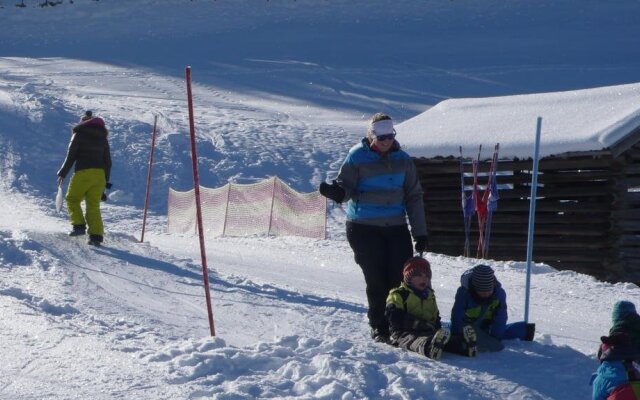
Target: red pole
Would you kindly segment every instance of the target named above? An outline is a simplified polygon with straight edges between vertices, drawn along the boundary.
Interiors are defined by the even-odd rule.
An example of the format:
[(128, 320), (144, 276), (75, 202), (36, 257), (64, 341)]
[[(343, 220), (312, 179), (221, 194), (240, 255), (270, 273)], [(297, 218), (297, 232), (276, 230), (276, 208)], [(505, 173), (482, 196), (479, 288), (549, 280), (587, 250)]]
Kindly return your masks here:
[(202, 266), (202, 270), (210, 330), (211, 336), (215, 336), (215, 331), (213, 317), (210, 294), (208, 272), (205, 247), (200, 196), (200, 188), (197, 162), (196, 143), (194, 121), (191, 82), (191, 66), (186, 66), (186, 76), (188, 103), (190, 133), (193, 173), (195, 195), (197, 218), (197, 224), (199, 237)]
[(150, 194), (150, 188), (152, 172), (152, 168), (154, 152), (156, 138), (157, 114), (154, 118), (154, 122), (152, 134), (152, 139), (150, 155), (148, 168), (147, 181), (144, 209), (142, 230), (140, 242), (143, 243), (144, 239), (149, 200)]

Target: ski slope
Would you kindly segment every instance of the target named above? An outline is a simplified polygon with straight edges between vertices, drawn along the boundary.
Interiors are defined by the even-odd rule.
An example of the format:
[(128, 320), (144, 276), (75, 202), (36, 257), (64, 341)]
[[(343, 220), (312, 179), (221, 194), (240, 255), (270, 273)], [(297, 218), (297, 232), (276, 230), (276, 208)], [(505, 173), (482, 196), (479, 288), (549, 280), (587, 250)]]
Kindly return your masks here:
[[(197, 238), (165, 233), (167, 188), (182, 190), (192, 187), (183, 67), (193, 66), (195, 112), (201, 181), (212, 188), (230, 181), (248, 183), (276, 175), (301, 192), (314, 190), (320, 181), (334, 177), (347, 150), (363, 135), (367, 118), (376, 111), (386, 111), (399, 121), (413, 117), (446, 98), (495, 96), (586, 88), (640, 82), (639, 55), (630, 51), (640, 34), (633, 17), (640, 9), (638, 2), (556, 1), (496, 3), (420, 1), (401, 0), (388, 7), (384, 1), (337, 1), (320, 5), (308, 0), (273, 2), (178, 1), (100, 2), (77, 0), (54, 7), (18, 9), (5, 0), (0, 2), (0, 222), (0, 340), (4, 347), (0, 371), (0, 398), (15, 399), (256, 399), (589, 399), (589, 377), (596, 368), (595, 354), (600, 336), (609, 329), (611, 305), (619, 299), (640, 302), (640, 291), (634, 283), (608, 284), (575, 272), (560, 272), (539, 263), (533, 267), (530, 318), (538, 326), (534, 342), (508, 341), (505, 351), (470, 359), (446, 353), (438, 362), (370, 341), (368, 334), (364, 281), (343, 234), (344, 212), (331, 203), (328, 240), (282, 237), (206, 238), (216, 338), (209, 336)], [(109, 201), (101, 205), (107, 229), (104, 248), (90, 248), (79, 238), (67, 238), (66, 210), (59, 214), (54, 210), (56, 172), (64, 158), (70, 129), (86, 108), (107, 120), (114, 163)], [(442, 316), (447, 320), (461, 274), (478, 260), (427, 253), (434, 272), (433, 282)], [(510, 321), (523, 319), (525, 263), (489, 261), (508, 293)], [(159, 135), (151, 198), (151, 213), (144, 243), (139, 243), (151, 127), (154, 115), (159, 115)]]

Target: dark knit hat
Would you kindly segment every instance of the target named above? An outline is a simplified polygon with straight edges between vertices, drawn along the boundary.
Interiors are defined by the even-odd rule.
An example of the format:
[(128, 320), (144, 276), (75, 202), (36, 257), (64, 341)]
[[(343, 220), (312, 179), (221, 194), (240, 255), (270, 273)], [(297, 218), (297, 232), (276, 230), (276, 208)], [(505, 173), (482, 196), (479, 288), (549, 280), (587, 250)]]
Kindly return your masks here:
[(418, 274), (425, 273), (431, 280), (432, 274), (429, 262), (425, 259), (421, 257), (416, 256), (411, 258), (405, 262), (403, 272), (403, 278), (405, 283), (409, 284), (412, 278)]
[(624, 345), (628, 344), (629, 338), (627, 333), (623, 332), (615, 332), (609, 336), (601, 336), (601, 343), (611, 346), (617, 346)]
[(92, 118), (93, 114), (91, 110), (87, 110), (81, 118), (81, 121), (86, 121)]
[(474, 289), (478, 292), (486, 292), (493, 291), (495, 286), (495, 277), (493, 269), (489, 265), (479, 264), (474, 267), (472, 271), (471, 282)]
[(612, 320), (614, 323), (624, 318), (629, 315), (637, 313), (635, 307), (633, 303), (628, 301), (619, 301), (614, 304), (612, 312)]

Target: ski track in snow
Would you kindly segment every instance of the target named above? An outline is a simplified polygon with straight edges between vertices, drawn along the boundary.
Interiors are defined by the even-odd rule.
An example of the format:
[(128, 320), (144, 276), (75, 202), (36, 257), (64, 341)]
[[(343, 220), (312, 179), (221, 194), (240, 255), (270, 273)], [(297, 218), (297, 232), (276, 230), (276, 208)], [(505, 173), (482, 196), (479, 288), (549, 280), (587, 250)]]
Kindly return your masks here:
[[(228, 396), (283, 397), (315, 393), (314, 398), (414, 398), (420, 396), (445, 399), (459, 392), (461, 386), (474, 386), (472, 398), (575, 398), (575, 387), (563, 397), (557, 397), (566, 372), (588, 376), (592, 368), (589, 358), (568, 347), (542, 343), (511, 343), (503, 353), (482, 357), (482, 362), (448, 354), (439, 362), (370, 342), (365, 327), (365, 308), (362, 302), (351, 302), (248, 279), (242, 275), (211, 273), (211, 284), (219, 338), (208, 338), (199, 268), (188, 259), (171, 256), (124, 233), (111, 235), (107, 245), (98, 249), (87, 246), (81, 239), (71, 239), (62, 234), (25, 231), (16, 239), (9, 232), (3, 235), (4, 246), (15, 253), (11, 258), (16, 264), (2, 268), (1, 305), (18, 302), (22, 311), (7, 327), (9, 332), (29, 320), (36, 326), (57, 334), (47, 336), (46, 342), (38, 343), (38, 331), (16, 334), (22, 346), (35, 354), (30, 361), (15, 359), (9, 369), (22, 371), (12, 383), (5, 382), (3, 392), (10, 393), (28, 383), (33, 386), (32, 392), (64, 397), (51, 382), (31, 383), (28, 377), (55, 360), (61, 373), (57, 379), (71, 378), (76, 372), (74, 364), (96, 363), (94, 373), (110, 377), (102, 388), (103, 398), (125, 398), (130, 391), (143, 390), (146, 396), (179, 397), (189, 393), (190, 398)], [(286, 239), (257, 239), (260, 246), (272, 246), (271, 257), (286, 259), (277, 251), (296, 251)], [(231, 345), (225, 338), (246, 330), (242, 342), (253, 344)], [(283, 326), (275, 326), (272, 332), (265, 331), (280, 319), (273, 312), (287, 313)], [(454, 269), (456, 264), (446, 265), (447, 257), (435, 258), (435, 266)], [(56, 358), (60, 354), (75, 352), (84, 359)], [(91, 383), (75, 382), (81, 394)], [(326, 259), (329, 265), (343, 249)], [(221, 264), (225, 255), (211, 258)], [(526, 371), (536, 371), (535, 378), (527, 376)], [(25, 281), (31, 281), (30, 288), (22, 288)], [(166, 392), (157, 388), (168, 384)], [(141, 377), (139, 367), (147, 372)], [(268, 265), (274, 261), (260, 260)]]
[[(21, 303), (23, 311), (9, 322), (3, 322), (3, 336), (12, 337), (30, 355), (28, 359), (16, 358), (6, 369), (14, 379), (3, 383), (3, 393), (33, 393), (33, 398), (44, 397), (60, 398), (70, 391), (95, 398), (126, 398), (138, 389), (148, 398), (180, 398), (188, 393), (191, 398), (237, 395), (241, 398), (293, 396), (313, 392), (316, 398), (414, 398), (419, 394), (431, 398), (450, 398), (451, 393), (459, 393), (461, 385), (474, 387), (472, 398), (558, 398), (558, 387), (562, 387), (564, 371), (587, 376), (591, 370), (590, 358), (568, 347), (555, 347), (551, 341), (542, 336), (542, 343), (514, 343), (503, 353), (483, 358), (482, 363), (452, 355), (436, 363), (422, 357), (371, 343), (367, 336), (363, 305), (253, 282), (247, 278), (212, 274), (212, 289), (220, 339), (187, 339), (207, 336), (201, 287), (197, 267), (190, 262), (176, 260), (145, 244), (139, 245), (130, 235), (112, 234), (108, 245), (100, 249), (89, 248), (78, 239), (70, 239), (61, 234), (24, 232), (17, 242), (6, 234), (3, 241), (16, 265), (3, 268), (0, 302), (5, 308), (15, 302)], [(29, 378), (53, 367), (53, 361), (57, 372), (55, 380), (32, 382)], [(237, 332), (245, 332), (244, 341), (255, 344), (240, 347), (229, 345), (221, 338), (234, 337)], [(88, 391), (97, 376), (109, 377), (97, 395)], [(80, 374), (74, 365), (95, 365), (90, 375)], [(518, 382), (526, 371), (537, 371), (535, 381)], [(283, 325), (266, 332), (279, 318), (274, 312), (287, 314)], [(48, 333), (33, 331), (20, 332), (21, 326), (36, 326)], [(59, 380), (74, 382), (57, 391)], [(555, 387), (553, 393), (544, 394), (543, 387)], [(294, 335), (281, 336), (285, 331)], [(562, 398), (572, 398), (573, 392)]]

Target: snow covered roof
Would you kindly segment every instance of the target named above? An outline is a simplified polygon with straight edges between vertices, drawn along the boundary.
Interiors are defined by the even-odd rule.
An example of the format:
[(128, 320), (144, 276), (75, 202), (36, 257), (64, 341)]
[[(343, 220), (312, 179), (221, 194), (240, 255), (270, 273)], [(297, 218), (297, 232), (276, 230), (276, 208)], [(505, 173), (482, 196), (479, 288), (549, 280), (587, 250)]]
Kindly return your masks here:
[(441, 102), (427, 111), (397, 125), (398, 139), (406, 151), (414, 157), (458, 156), (461, 144), (465, 155), (475, 154), (480, 144), (487, 149), (483, 158), (489, 157), (494, 144), (500, 142), (500, 158), (529, 158), (533, 156), (537, 116), (542, 117), (540, 157), (570, 152), (601, 150), (619, 144), (640, 126), (640, 83), (572, 91), (484, 98), (449, 99)]

